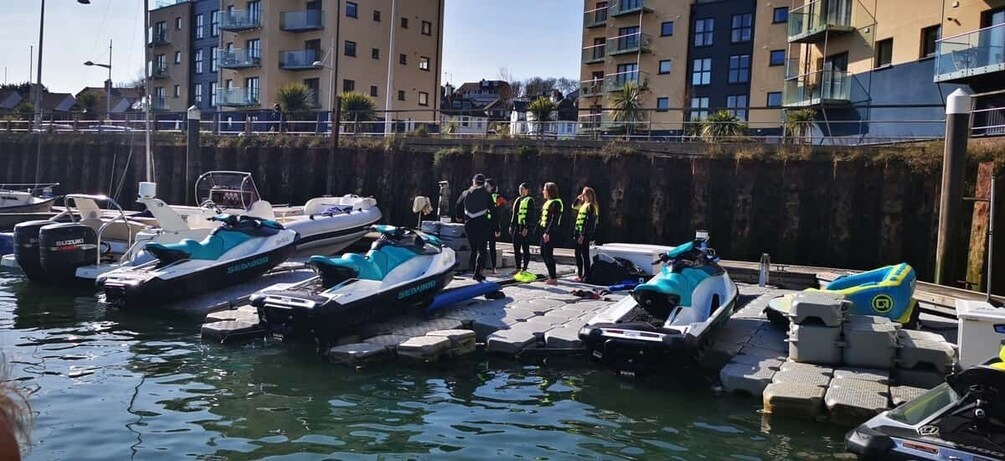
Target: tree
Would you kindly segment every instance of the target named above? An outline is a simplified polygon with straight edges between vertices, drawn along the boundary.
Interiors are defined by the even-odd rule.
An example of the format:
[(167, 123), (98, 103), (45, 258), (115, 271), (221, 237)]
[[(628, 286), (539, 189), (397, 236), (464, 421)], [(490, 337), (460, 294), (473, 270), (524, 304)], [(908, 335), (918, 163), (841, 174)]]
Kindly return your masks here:
[[(35, 85), (30, 82), (22, 82), (18, 83), (4, 84), (0, 85), (0, 92), (4, 92), (12, 90), (16, 92), (23, 97), (27, 97), (31, 92), (31, 88)], [(46, 87), (43, 84), (41, 88), (44, 91), (48, 91)]]
[(538, 123), (538, 135), (543, 136), (547, 126), (547, 122), (551, 120), (551, 115), (557, 110), (557, 106), (549, 97), (540, 97), (531, 102), (527, 109)]
[(522, 83), (514, 78), (508, 68), (502, 67), (499, 71), (499, 79), (508, 83), (509, 86), (505, 94), (501, 94), (501, 98), (507, 102), (515, 98), (520, 97), (523, 88)]
[(740, 120), (737, 116), (726, 110), (719, 110), (708, 117), (701, 122), (700, 135), (703, 140), (707, 142), (716, 142), (725, 139), (734, 138), (745, 135), (747, 131), (747, 125)]
[(35, 105), (27, 101), (23, 101), (14, 108), (14, 112), (20, 116), (25, 118), (30, 117), (34, 114), (35, 110)]
[(815, 121), (816, 117), (816, 111), (812, 109), (799, 109), (801, 110), (787, 111), (786, 118), (785, 127), (792, 139), (798, 143), (805, 141), (805, 138), (809, 137), (812, 131), (812, 125)]
[(576, 80), (563, 77), (557, 79), (555, 85), (555, 89), (560, 90), (564, 96), (572, 92), (577, 90), (579, 87), (579, 82)]
[(375, 104), (373, 100), (370, 96), (357, 92), (346, 92), (341, 95), (341, 117), (343, 121), (352, 121), (354, 134), (359, 132), (359, 122), (372, 121), (377, 119), (375, 112)]
[(99, 99), (97, 95), (91, 92), (83, 92), (76, 98), (78, 105), (84, 110), (86, 118), (93, 118), (97, 113)]
[(284, 86), (278, 89), (276, 93), (276, 99), (284, 115), (291, 118), (299, 117), (305, 114), (315, 107), (316, 96), (310, 88), (304, 84), (295, 82)]
[(534, 77), (527, 80), (523, 83), (524, 91), (524, 96), (528, 98), (536, 98), (540, 96), (550, 95), (552, 91), (556, 87), (557, 79), (555, 78), (548, 78)]
[(642, 122), (646, 119), (646, 113), (643, 107), (641, 95), (641, 89), (637, 83), (633, 81), (627, 81), (620, 90), (614, 92), (611, 101), (612, 119), (625, 125), (627, 136), (632, 136), (634, 126)]

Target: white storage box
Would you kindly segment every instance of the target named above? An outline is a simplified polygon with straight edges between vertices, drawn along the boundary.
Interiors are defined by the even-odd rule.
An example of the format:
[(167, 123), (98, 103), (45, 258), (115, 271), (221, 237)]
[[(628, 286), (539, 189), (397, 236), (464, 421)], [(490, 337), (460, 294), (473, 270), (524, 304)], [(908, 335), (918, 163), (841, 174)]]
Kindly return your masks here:
[(624, 259), (630, 261), (643, 271), (648, 275), (653, 275), (659, 271), (662, 266), (658, 263), (653, 265), (653, 261), (657, 261), (661, 255), (667, 252), (673, 248), (672, 246), (620, 243), (609, 243), (607, 244), (591, 246), (591, 258), (596, 255), (602, 253), (612, 257)]
[(1005, 337), (1005, 309), (996, 308), (985, 302), (978, 301), (956, 300), (956, 306), (957, 316), (959, 320), (958, 334), (959, 356), (959, 365), (964, 369), (976, 365), (982, 364), (988, 360), (997, 357)]

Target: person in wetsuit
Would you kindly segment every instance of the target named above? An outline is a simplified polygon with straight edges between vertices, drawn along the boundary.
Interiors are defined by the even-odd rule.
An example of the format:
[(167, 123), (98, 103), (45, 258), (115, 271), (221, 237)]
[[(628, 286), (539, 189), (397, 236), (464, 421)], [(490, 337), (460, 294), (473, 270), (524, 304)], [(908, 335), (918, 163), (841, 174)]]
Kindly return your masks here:
[(497, 274), (497, 257), (496, 242), (501, 236), (501, 228), (500, 223), (502, 219), (502, 208), (507, 202), (505, 198), (499, 193), (495, 181), (491, 178), (486, 178), (485, 187), (490, 194), (494, 205), (489, 214), (493, 230), (489, 235), (487, 243), (489, 256), (491, 264), (490, 268), (493, 274)]
[(557, 285), (557, 275), (556, 262), (554, 256), (554, 249), (561, 236), (562, 217), (564, 213), (564, 204), (559, 196), (557, 185), (552, 182), (546, 182), (542, 191), (545, 200), (540, 217), (541, 238), (540, 249), (542, 257), (548, 271), (548, 279), (544, 282), (549, 285)]
[(489, 215), (494, 207), (490, 193), (485, 188), (485, 176), (477, 173), (473, 178), (471, 187), (463, 192), (456, 203), (456, 216), (463, 220), (473, 260), (472, 269), (474, 273), (473, 278), (481, 283), (485, 278), (482, 273), (488, 261), (487, 246), (489, 237), (494, 230)]
[(585, 282), (589, 280), (591, 272), (590, 245), (595, 238), (597, 225), (599, 220), (599, 208), (595, 191), (590, 187), (584, 187), (574, 208), (577, 212), (573, 233), (577, 273), (576, 281)]
[(530, 245), (536, 226), (535, 216), (536, 212), (536, 204), (534, 199), (531, 195), (528, 183), (522, 183), (519, 187), (519, 196), (513, 203), (509, 231), (512, 237), (516, 266), (513, 275), (528, 270), (530, 259)]

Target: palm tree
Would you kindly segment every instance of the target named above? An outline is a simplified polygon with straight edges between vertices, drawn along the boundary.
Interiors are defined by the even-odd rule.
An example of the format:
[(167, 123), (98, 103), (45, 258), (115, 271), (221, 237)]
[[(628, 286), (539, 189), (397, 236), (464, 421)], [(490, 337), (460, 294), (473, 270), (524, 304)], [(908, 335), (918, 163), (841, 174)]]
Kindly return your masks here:
[(701, 121), (700, 135), (703, 140), (707, 142), (716, 142), (723, 139), (735, 138), (746, 134), (747, 129), (747, 125), (741, 121), (739, 117), (727, 110), (720, 110)]
[(801, 110), (787, 111), (786, 118), (785, 127), (792, 139), (799, 143), (803, 142), (805, 138), (809, 137), (812, 131), (812, 125), (815, 121), (816, 111), (812, 109), (799, 109)]
[(373, 121), (377, 119), (375, 112), (375, 104), (373, 100), (370, 96), (357, 92), (346, 92), (341, 95), (341, 108), (342, 112), (341, 116), (342, 120), (354, 122), (354, 133), (358, 133), (359, 123), (362, 121)]
[(288, 116), (297, 115), (302, 115), (315, 107), (316, 96), (313, 91), (306, 85), (302, 83), (291, 83), (278, 89), (276, 95), (276, 99), (283, 113)]
[(549, 97), (540, 97), (531, 102), (527, 109), (533, 117), (534, 121), (538, 121), (539, 126), (537, 131), (539, 136), (543, 136), (547, 126), (547, 122), (551, 120), (551, 115), (557, 110), (557, 106)]
[(626, 132), (629, 137), (632, 135), (634, 125), (638, 124), (644, 121), (646, 117), (646, 113), (643, 107), (642, 102), (641, 88), (635, 81), (627, 81), (620, 90), (616, 91), (613, 95), (611, 104), (613, 121), (622, 122), (626, 128)]

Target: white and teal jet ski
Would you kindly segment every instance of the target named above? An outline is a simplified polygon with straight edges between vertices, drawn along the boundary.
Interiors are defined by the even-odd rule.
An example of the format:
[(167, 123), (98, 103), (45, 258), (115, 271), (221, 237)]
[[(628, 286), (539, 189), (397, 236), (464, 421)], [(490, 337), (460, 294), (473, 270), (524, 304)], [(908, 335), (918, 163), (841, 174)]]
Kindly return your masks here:
[(727, 273), (718, 263), (719, 259), (707, 244), (708, 234), (699, 230), (694, 241), (676, 247), (663, 254), (654, 264), (663, 263), (662, 271), (646, 283), (637, 286), (630, 297), (626, 297), (591, 319), (580, 332), (580, 337), (591, 351), (593, 357), (609, 364), (619, 371), (638, 372), (667, 360), (695, 357), (708, 341), (711, 332), (726, 321), (735, 309), (738, 289)]
[(265, 289), (251, 297), (251, 304), (256, 307), (263, 324), (272, 333), (285, 339), (312, 339), (327, 341), (352, 332), (364, 324), (406, 312), (408, 307), (425, 305), (451, 281), (456, 263), (455, 253), (436, 237), (414, 230), (390, 226), (374, 226), (380, 236), (366, 254), (348, 253), (338, 257), (313, 256), (307, 263), (319, 276), (283, 290)]
[(181, 299), (253, 279), (280, 264), (294, 253), (299, 236), (295, 231), (285, 228), (277, 222), (248, 216), (220, 215), (210, 219), (223, 223), (201, 241), (188, 239), (169, 244), (150, 242), (145, 245), (145, 251), (154, 257), (153, 261), (134, 266), (126, 266), (100, 275), (96, 282), (108, 303), (122, 307), (131, 307), (153, 305)]

